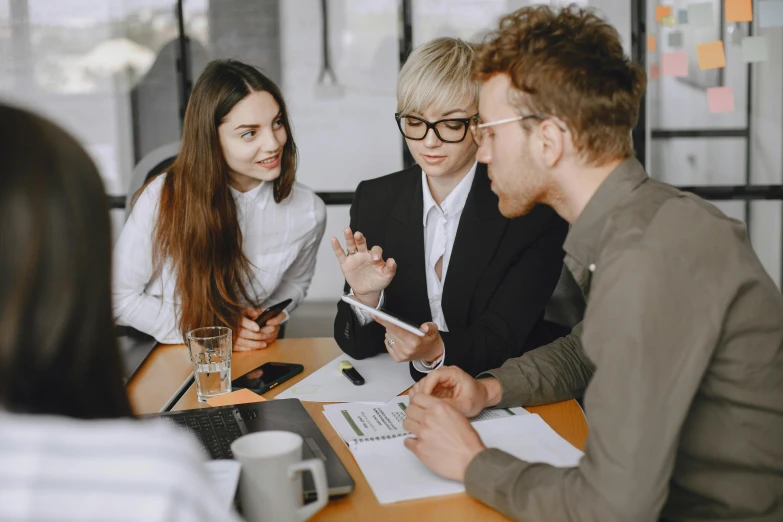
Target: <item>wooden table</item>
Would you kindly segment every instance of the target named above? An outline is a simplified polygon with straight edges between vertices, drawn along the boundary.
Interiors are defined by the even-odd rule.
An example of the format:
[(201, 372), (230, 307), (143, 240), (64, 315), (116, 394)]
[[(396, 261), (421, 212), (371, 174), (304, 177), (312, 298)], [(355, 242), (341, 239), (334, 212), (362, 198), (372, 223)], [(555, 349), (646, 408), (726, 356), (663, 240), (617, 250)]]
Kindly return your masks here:
[[(354, 492), (346, 497), (332, 501), (312, 519), (318, 521), (387, 521), (399, 522), (405, 520), (473, 520), (490, 521), (507, 519), (465, 494), (410, 501), (382, 506), (378, 504), (369, 486), (348, 449), (321, 412), (324, 404), (304, 402), (306, 408), (337, 454), (356, 483)], [(127, 388), (135, 411), (139, 414), (159, 411), (190, 373), (190, 364), (185, 346), (159, 346), (154, 350), (129, 383)], [(303, 373), (265, 394), (265, 398), (272, 398), (335, 358), (342, 353), (332, 338), (290, 339), (279, 340), (266, 349), (250, 352), (234, 352), (232, 356), (232, 373), (235, 378), (269, 361), (296, 363), (304, 365), (305, 369)], [(539, 414), (555, 431), (578, 448), (583, 449), (588, 431), (583, 412), (575, 400), (544, 406), (527, 408), (530, 412)], [(172, 409), (177, 410), (206, 407), (197, 401), (195, 386), (191, 386)]]

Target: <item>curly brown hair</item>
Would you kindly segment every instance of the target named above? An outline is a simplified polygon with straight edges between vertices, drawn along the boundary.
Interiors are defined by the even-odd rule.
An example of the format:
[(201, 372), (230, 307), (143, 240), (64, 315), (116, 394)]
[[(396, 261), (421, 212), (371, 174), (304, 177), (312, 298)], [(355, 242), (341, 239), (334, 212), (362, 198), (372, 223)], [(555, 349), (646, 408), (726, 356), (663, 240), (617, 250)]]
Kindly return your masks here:
[(573, 134), (574, 145), (590, 164), (599, 165), (611, 160), (633, 156), (631, 132), (637, 121), (640, 102), (645, 91), (646, 79), (644, 71), (624, 54), (619, 35), (613, 27), (590, 10), (571, 5), (556, 11), (547, 6), (524, 7), (502, 18), (496, 31), (489, 33), (478, 50), (472, 73), (475, 80), (483, 82), (495, 74), (507, 74), (518, 93), (512, 100), (522, 110), (553, 116), (562, 120)]

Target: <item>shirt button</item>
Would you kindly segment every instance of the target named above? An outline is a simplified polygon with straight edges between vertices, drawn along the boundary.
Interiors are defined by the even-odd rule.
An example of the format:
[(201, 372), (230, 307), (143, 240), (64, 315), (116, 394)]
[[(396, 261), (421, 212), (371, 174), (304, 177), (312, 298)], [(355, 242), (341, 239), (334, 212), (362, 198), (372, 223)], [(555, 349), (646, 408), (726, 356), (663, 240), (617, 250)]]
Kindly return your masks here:
[(594, 272), (596, 268), (596, 265), (593, 263), (591, 263), (588, 268), (590, 272)]

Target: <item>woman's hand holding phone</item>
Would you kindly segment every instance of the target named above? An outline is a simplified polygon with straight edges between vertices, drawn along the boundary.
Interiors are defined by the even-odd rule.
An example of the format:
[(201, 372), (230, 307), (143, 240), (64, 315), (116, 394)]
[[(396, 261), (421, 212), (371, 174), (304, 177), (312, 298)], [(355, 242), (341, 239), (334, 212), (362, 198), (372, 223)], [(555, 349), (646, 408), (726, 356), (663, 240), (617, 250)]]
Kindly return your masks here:
[(280, 325), (285, 319), (286, 315), (282, 312), (274, 317), (268, 320), (264, 326), (259, 326), (255, 321), (261, 314), (265, 308), (249, 308), (244, 310), (243, 309), (241, 322), (239, 330), (234, 340), (233, 349), (236, 351), (248, 351), (266, 348), (270, 344), (278, 338)]
[(393, 258), (384, 261), (382, 248), (377, 245), (368, 250), (366, 239), (361, 232), (353, 232), (349, 226), (344, 231), (347, 253), (342, 247), (338, 239), (334, 237), (331, 238), (331, 243), (345, 279), (353, 291), (354, 296), (363, 303), (369, 306), (376, 307), (379, 303), (381, 291), (389, 285), (395, 275), (397, 266)]

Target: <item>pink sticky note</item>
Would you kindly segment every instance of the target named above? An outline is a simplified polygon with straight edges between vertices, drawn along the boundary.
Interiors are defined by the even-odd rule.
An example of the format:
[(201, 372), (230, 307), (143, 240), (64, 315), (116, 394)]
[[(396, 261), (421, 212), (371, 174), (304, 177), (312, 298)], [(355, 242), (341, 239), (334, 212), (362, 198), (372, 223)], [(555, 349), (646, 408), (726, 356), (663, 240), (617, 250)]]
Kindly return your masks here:
[(649, 69), (648, 80), (653, 81), (658, 79), (660, 71), (659, 72), (659, 67), (656, 63), (656, 65), (650, 65)]
[(684, 77), (688, 75), (688, 56), (686, 51), (680, 51), (676, 52), (666, 52), (662, 54), (662, 62), (661, 67), (663, 76)]
[(707, 91), (709, 110), (712, 113), (717, 113), (730, 112), (735, 111), (733, 91), (732, 87), (727, 86), (723, 87), (708, 88)]

